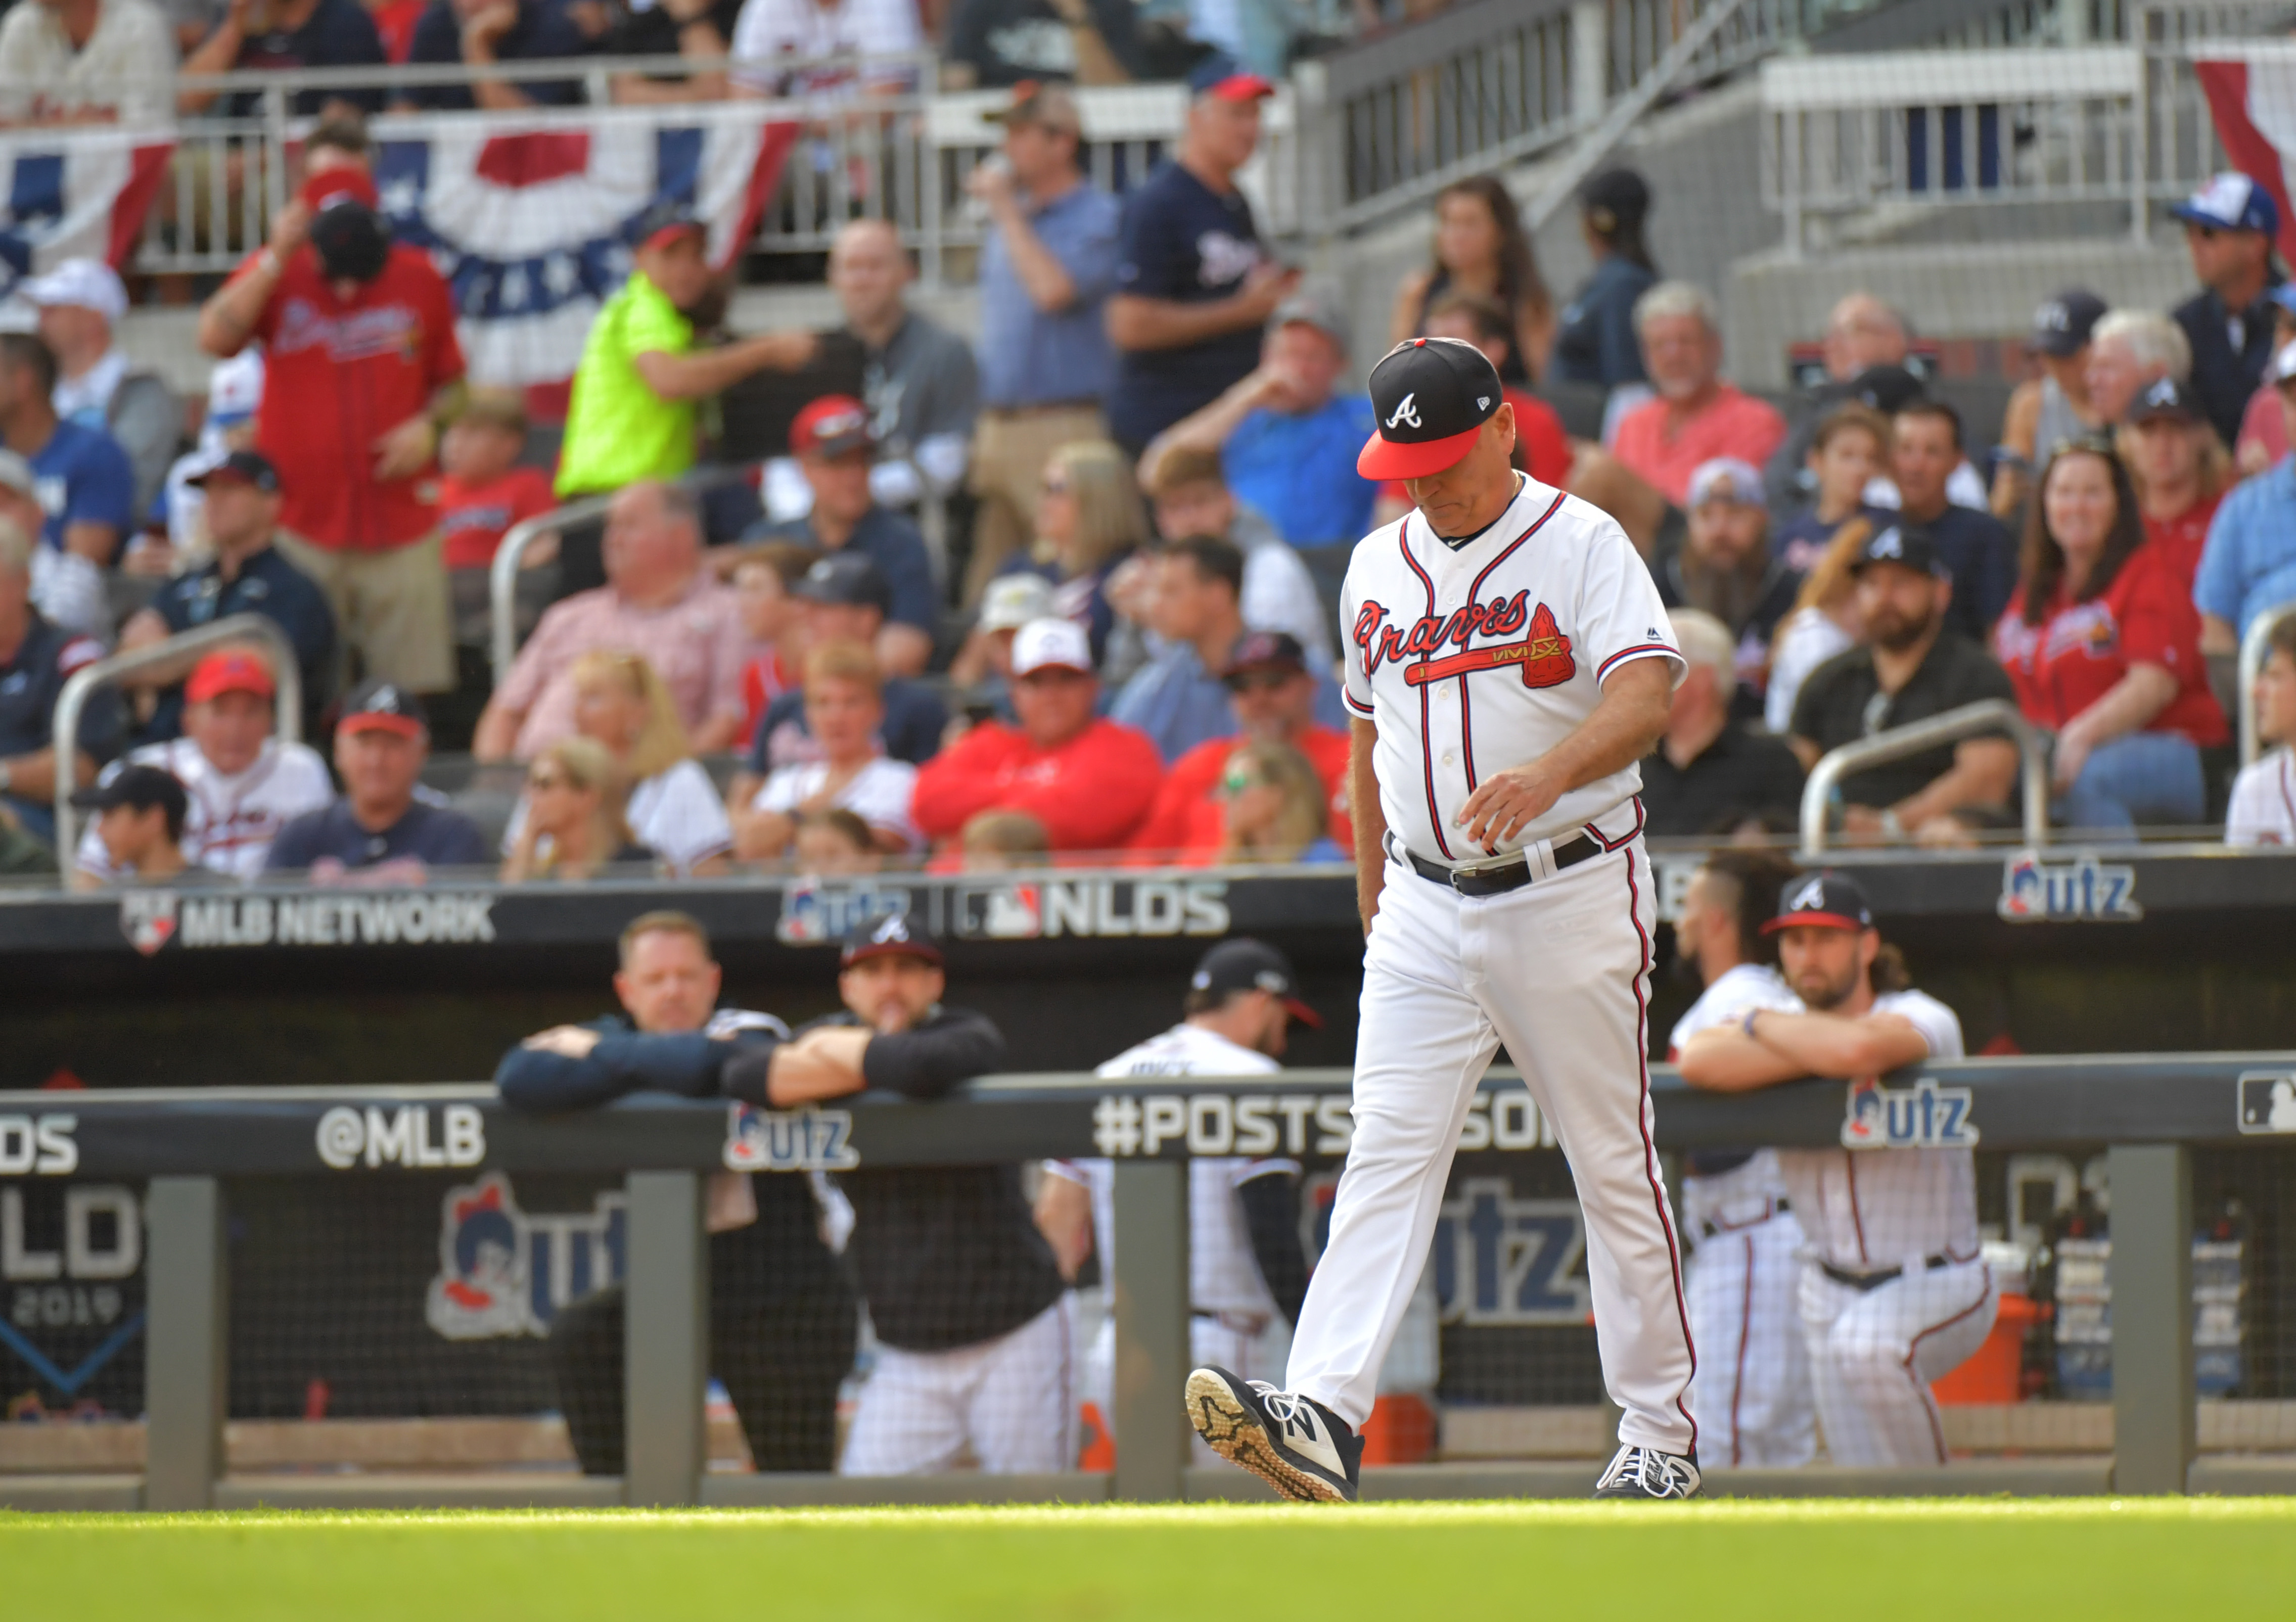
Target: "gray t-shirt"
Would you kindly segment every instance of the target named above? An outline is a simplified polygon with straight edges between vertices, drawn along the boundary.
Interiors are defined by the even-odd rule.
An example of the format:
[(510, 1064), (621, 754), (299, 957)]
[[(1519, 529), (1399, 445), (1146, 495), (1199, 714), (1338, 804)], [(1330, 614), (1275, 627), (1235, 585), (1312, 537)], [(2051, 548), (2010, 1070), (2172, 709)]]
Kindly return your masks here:
[(924, 316), (911, 313), (882, 349), (865, 349), (864, 391), (882, 457), (871, 483), (879, 501), (898, 508), (914, 505), (927, 487), (942, 495), (957, 487), (964, 479), (967, 448), (980, 405), (980, 389), (978, 367), (967, 344)]

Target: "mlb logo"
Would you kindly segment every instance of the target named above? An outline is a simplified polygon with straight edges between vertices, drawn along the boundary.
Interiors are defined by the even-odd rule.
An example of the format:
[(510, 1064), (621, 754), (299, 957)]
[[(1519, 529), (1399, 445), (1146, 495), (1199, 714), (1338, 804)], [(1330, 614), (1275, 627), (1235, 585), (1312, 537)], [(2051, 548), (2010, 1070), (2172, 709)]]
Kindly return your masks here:
[(147, 957), (156, 954), (176, 934), (178, 898), (174, 891), (130, 891), (122, 897), (119, 922), (122, 933), (134, 948)]
[(1033, 939), (1043, 933), (1043, 888), (1037, 884), (1011, 884), (960, 890), (955, 904), (956, 932), (967, 938), (997, 939)]
[(2244, 1072), (2238, 1079), (2239, 1131), (2244, 1135), (2270, 1135), (2296, 1134), (2296, 1072), (2280, 1070)]

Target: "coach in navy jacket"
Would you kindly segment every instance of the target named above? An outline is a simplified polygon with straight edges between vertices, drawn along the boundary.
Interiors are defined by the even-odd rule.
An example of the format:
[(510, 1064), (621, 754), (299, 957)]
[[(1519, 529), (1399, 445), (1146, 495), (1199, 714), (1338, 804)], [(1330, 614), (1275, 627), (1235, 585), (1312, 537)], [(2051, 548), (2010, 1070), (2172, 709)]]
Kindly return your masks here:
[[(847, 1213), (840, 1198), (825, 1209), (808, 1177), (726, 1174), (712, 1181), (709, 1225), (710, 1367), (730, 1394), (758, 1470), (826, 1471), (833, 1462), (836, 1391), (852, 1362), (857, 1330), (856, 1300), (822, 1233), (842, 1227)], [(623, 930), (615, 989), (625, 1012), (531, 1036), (504, 1056), (495, 1078), (504, 1102), (519, 1110), (555, 1111), (600, 1107), (630, 1093), (653, 1091), (695, 1098), (727, 1097), (726, 1075), (737, 1059), (765, 1067), (790, 1033), (773, 1015), (716, 1008), (722, 977), (701, 925), (683, 913), (645, 913)], [(620, 1474), (624, 1458), (624, 1293), (617, 1282), (560, 1310), (550, 1330), (549, 1352), (571, 1442), (586, 1473)]]

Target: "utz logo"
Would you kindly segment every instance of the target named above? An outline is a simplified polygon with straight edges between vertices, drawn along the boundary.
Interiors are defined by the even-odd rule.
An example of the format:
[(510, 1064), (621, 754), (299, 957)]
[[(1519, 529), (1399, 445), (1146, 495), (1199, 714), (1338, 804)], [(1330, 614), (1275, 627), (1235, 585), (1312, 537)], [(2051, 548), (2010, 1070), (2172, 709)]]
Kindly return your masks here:
[(1583, 1266), (1585, 1235), (1580, 1208), (1575, 1199), (1517, 1199), (1504, 1179), (1467, 1179), (1439, 1208), (1432, 1253), (1441, 1321), (1474, 1325), (1584, 1324), (1591, 1319), (1591, 1302)]
[(559, 1308), (623, 1276), (626, 1201), (619, 1192), (601, 1192), (589, 1213), (529, 1214), (521, 1210), (507, 1175), (491, 1171), (474, 1184), (450, 1189), (442, 1202), (439, 1271), (426, 1294), (425, 1321), (443, 1339), (460, 1340), (545, 1335)]
[(804, 884), (785, 891), (775, 933), (781, 942), (791, 945), (823, 945), (839, 942), (882, 919), (910, 910), (910, 892), (905, 889), (857, 885)]
[(2005, 863), (2003, 889), (1997, 905), (1998, 916), (2010, 922), (2134, 922), (2144, 917), (2144, 908), (2134, 899), (2136, 872), (2130, 864), (2104, 863), (2086, 856), (2070, 862), (2050, 864), (2030, 851), (2011, 858)]
[(147, 957), (156, 954), (176, 936), (178, 897), (171, 890), (130, 891), (121, 897), (119, 925), (124, 936), (134, 948)]
[(808, 1107), (792, 1111), (768, 1110), (737, 1102), (729, 1109), (728, 1132), (722, 1159), (727, 1169), (742, 1172), (814, 1172), (845, 1171), (857, 1168), (862, 1161), (850, 1143), (852, 1118), (849, 1111)]
[(1910, 1149), (1973, 1149), (1980, 1135), (1970, 1118), (1974, 1096), (1970, 1088), (1943, 1086), (1925, 1076), (1911, 1089), (1891, 1089), (1871, 1078), (1850, 1085), (1840, 1141), (1844, 1148), (1854, 1150)]

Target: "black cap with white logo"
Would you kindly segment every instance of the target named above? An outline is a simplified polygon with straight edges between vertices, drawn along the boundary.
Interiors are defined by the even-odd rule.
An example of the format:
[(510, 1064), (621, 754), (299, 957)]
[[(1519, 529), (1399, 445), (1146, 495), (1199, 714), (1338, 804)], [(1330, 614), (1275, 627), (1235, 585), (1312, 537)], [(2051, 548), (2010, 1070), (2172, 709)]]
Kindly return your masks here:
[(1502, 404), (1502, 387), (1496, 369), (1479, 349), (1461, 340), (1418, 337), (1396, 346), (1374, 369), (1368, 384), (1376, 418), (1375, 431), (1358, 456), (1358, 473), (1366, 479), (1380, 481), (1428, 477), (1456, 464), (1468, 453), (1479, 430)]
[(1887, 563), (1949, 580), (1951, 572), (1944, 563), (1927, 529), (1910, 522), (1890, 525), (1873, 535), (1849, 566), (1853, 576), (1875, 564)]
[(910, 955), (939, 967), (945, 962), (941, 950), (922, 922), (922, 918), (905, 910), (876, 920), (856, 930), (843, 943), (840, 956), (840, 969), (869, 958), (890, 955)]
[(1796, 927), (1823, 927), (1860, 931), (1874, 927), (1871, 907), (1861, 887), (1847, 876), (1832, 872), (1799, 876), (1783, 886), (1776, 916), (1761, 926), (1765, 935)]
[(2125, 414), (2124, 421), (2134, 427), (2155, 417), (2169, 417), (2192, 423), (2206, 420), (2189, 390), (2178, 383), (2174, 377), (2165, 375), (2148, 383), (2136, 393)]
[(1278, 998), (1292, 1017), (1311, 1028), (1321, 1028), (1322, 1020), (1299, 995), (1297, 977), (1287, 957), (1275, 948), (1251, 938), (1234, 938), (1212, 947), (1200, 962), (1190, 981), (1193, 991), (1222, 994), (1260, 989)]

